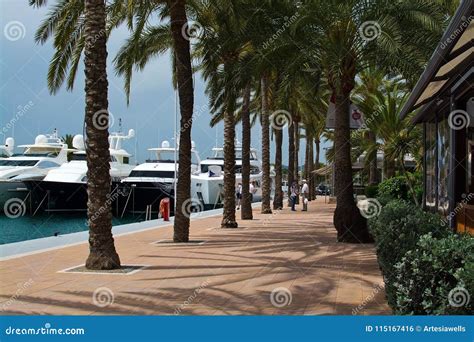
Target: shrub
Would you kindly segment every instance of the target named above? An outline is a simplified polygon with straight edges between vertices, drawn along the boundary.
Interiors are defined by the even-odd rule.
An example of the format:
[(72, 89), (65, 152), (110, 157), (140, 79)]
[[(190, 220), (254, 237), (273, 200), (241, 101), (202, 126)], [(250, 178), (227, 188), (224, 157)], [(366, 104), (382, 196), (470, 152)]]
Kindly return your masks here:
[(407, 252), (415, 248), (420, 236), (431, 232), (436, 237), (444, 237), (451, 233), (448, 229), (442, 225), (441, 218), (437, 215), (425, 212), (406, 201), (394, 200), (383, 207), (378, 217), (369, 221), (369, 226), (370, 232), (375, 240), (378, 261), (382, 271), (386, 285), (385, 287), (388, 301), (391, 306), (395, 306), (395, 289), (393, 285), (396, 280), (395, 264), (400, 261)]
[(367, 198), (373, 198), (377, 197), (378, 193), (378, 185), (369, 185), (365, 187), (365, 194)]
[(474, 277), (473, 273), (474, 261), (474, 238), (467, 236), (461, 236), (454, 234), (442, 239), (435, 239), (431, 233), (421, 237), (415, 249), (407, 252), (400, 262), (394, 267), (397, 274), (395, 286), (396, 292), (396, 302), (395, 313), (399, 314), (432, 315), (442, 315), (451, 314), (455, 315), (472, 314), (474, 308), (473, 301), (470, 297), (474, 296)]
[(406, 178), (403, 176), (396, 176), (398, 177), (393, 177), (385, 180), (379, 184), (378, 189), (378, 195), (382, 197), (384, 196), (388, 196), (394, 199), (409, 200), (409, 188), (407, 184)]

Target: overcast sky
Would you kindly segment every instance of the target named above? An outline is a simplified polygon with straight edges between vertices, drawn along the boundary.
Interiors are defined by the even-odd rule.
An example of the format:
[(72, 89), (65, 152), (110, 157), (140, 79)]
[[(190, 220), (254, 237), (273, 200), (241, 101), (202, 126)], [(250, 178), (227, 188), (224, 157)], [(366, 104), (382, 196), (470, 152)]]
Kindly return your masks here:
[[(69, 93), (64, 87), (55, 95), (49, 95), (46, 79), (49, 62), (54, 52), (51, 41), (44, 45), (37, 45), (34, 41), (34, 33), (47, 12), (47, 8), (36, 9), (28, 6), (28, 0), (0, 0), (1, 33), (0, 38), (0, 145), (7, 136), (14, 136), (17, 145), (34, 142), (35, 135), (49, 133), (56, 128), (60, 134), (81, 134), (84, 114), (84, 75), (82, 65), (78, 72), (74, 90)], [(109, 109), (116, 120), (110, 131), (118, 131), (118, 119), (122, 118), (122, 125), (124, 132), (131, 128), (136, 130), (136, 138), (124, 145), (141, 162), (148, 157), (147, 148), (159, 146), (163, 140), (170, 140), (173, 136), (175, 101), (174, 91), (171, 84), (170, 56), (167, 55), (151, 60), (143, 72), (134, 74), (130, 105), (127, 106), (123, 86), (123, 80), (115, 75), (111, 62), (120, 47), (128, 36), (128, 32), (124, 27), (113, 33), (108, 42)], [(195, 91), (195, 121), (193, 125), (192, 135), (202, 159), (209, 156), (210, 150), (216, 143), (216, 136), (219, 146), (223, 141), (223, 127), (221, 123), (215, 128), (209, 128), (210, 116), (204, 82), (196, 74)], [(252, 130), (252, 146), (260, 149), (261, 130), (258, 124)], [(283, 153), (285, 165), (287, 163), (287, 138), (285, 129)], [(302, 140), (300, 162), (304, 160), (304, 144)], [(241, 127), (237, 126), (237, 138), (241, 139)], [(272, 147), (272, 163), (274, 159)], [(51, 0), (49, 4), (55, 3)]]

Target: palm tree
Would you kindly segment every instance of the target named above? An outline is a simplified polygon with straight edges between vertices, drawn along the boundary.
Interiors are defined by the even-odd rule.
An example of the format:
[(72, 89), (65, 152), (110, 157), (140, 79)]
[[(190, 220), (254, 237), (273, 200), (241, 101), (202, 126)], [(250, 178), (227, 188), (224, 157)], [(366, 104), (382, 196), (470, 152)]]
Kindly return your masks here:
[(191, 186), (191, 151), (192, 147), (191, 134), (194, 101), (193, 76), (190, 52), (190, 45), (189, 41), (183, 33), (183, 28), (188, 22), (185, 5), (185, 0), (169, 0), (169, 8), (172, 36), (174, 51), (174, 60), (176, 67), (176, 71), (181, 115), (180, 122), (179, 149), (179, 175), (177, 183), (176, 203), (173, 240), (176, 242), (189, 242), (190, 206), (186, 204), (190, 200)]
[(251, 93), (251, 87), (248, 83), (243, 92), (243, 100), (241, 112), (242, 130), (242, 188), (241, 211), (241, 220), (249, 220), (253, 219), (252, 206), (252, 195), (249, 191), (250, 187), (250, 159), (251, 137), (250, 107)]
[[(191, 150), (192, 146), (191, 137), (194, 103), (194, 95), (190, 46), (190, 40), (193, 35), (193, 29), (188, 22), (185, 0), (163, 0), (152, 2), (139, 2), (132, 0), (128, 0), (129, 6), (125, 14), (129, 19), (129, 27), (133, 30), (130, 37), (122, 47), (114, 60), (118, 74), (123, 76), (125, 81), (125, 89), (128, 102), (132, 76), (134, 68), (142, 70), (151, 58), (160, 55), (171, 49), (174, 83), (178, 90), (180, 110), (180, 126), (179, 135), (174, 138), (179, 141), (178, 147), (179, 171), (177, 176), (175, 216), (173, 242), (189, 242), (191, 182)], [(150, 18), (156, 13), (163, 18), (169, 16), (169, 23), (163, 24), (150, 23)], [(134, 17), (135, 23), (131, 24)]]
[(99, 125), (97, 113), (101, 113), (103, 122), (108, 122), (108, 85), (106, 67), (107, 54), (106, 39), (106, 9), (104, 0), (85, 0), (85, 33), (84, 64), (86, 79), (85, 89), (86, 97), (85, 119), (87, 140), (86, 154), (88, 169), (87, 174), (89, 237), (90, 253), (86, 261), (86, 268), (98, 270), (120, 268), (120, 259), (116, 251), (112, 233), (111, 210), (108, 198), (111, 182), (109, 161), (110, 157), (108, 138), (108, 131)]
[[(120, 268), (120, 259), (116, 251), (112, 234), (112, 216), (108, 196), (110, 192), (110, 155), (107, 129), (108, 125), (108, 84), (106, 68), (107, 50), (106, 6), (104, 0), (88, 0), (64, 2), (58, 3), (39, 28), (36, 34), (36, 41), (43, 43), (54, 34), (54, 43), (56, 51), (48, 72), (48, 86), (51, 93), (55, 93), (64, 81), (69, 69), (68, 89), (72, 89), (80, 58), (84, 50), (85, 87), (86, 97), (85, 117), (86, 145), (88, 171), (87, 174), (89, 238), (90, 253), (86, 261), (86, 268), (98, 270)], [(47, 3), (43, 0), (30, 0), (30, 5), (39, 7)]]
[[(197, 11), (197, 19), (205, 28), (205, 32), (196, 49), (196, 56), (201, 62), (200, 68), (204, 78), (207, 82), (206, 91), (210, 98), (211, 109), (214, 114), (213, 123), (223, 118), (224, 123), (224, 199), (223, 218), (221, 224), (221, 228), (236, 228), (238, 225), (236, 221), (235, 204), (235, 130), (237, 101), (243, 91), (249, 84), (250, 80), (247, 73), (240, 71), (245, 70), (248, 56), (252, 49), (245, 34), (245, 26), (248, 22), (245, 15), (239, 15), (247, 10), (239, 1), (223, 0), (218, 2), (202, 1)], [(245, 107), (244, 117), (248, 111)]]
[(337, 198), (337, 205), (334, 215), (334, 224), (338, 233), (338, 241), (347, 242), (361, 242), (372, 241), (365, 221), (355, 203), (352, 179), (351, 151), (349, 122), (350, 94), (354, 87), (356, 75), (370, 65), (374, 65), (388, 71), (398, 69), (418, 74), (441, 33), (445, 19), (437, 3), (402, 1), (390, 1), (338, 0), (330, 1), (308, 0), (303, 3), (304, 18), (295, 29), (300, 36), (312, 41), (304, 43), (308, 52), (319, 61), (324, 71), (333, 94), (336, 109), (335, 118), (335, 191)]
[(269, 91), (269, 74), (263, 73), (261, 80), (261, 97), (262, 101), (261, 108), (261, 118), (262, 140), (262, 172), (263, 170), (262, 179), (262, 199), (261, 214), (271, 214), (272, 210), (270, 204), (271, 181), (270, 176), (270, 134), (269, 105), (268, 101)]

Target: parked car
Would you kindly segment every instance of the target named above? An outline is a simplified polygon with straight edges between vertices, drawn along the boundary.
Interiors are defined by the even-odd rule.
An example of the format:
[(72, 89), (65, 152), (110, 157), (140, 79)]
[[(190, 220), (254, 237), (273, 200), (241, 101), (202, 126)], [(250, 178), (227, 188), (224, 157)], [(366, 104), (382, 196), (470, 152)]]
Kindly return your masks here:
[(316, 189), (317, 196), (318, 195), (330, 195), (330, 191), (329, 187), (324, 184), (319, 184)]

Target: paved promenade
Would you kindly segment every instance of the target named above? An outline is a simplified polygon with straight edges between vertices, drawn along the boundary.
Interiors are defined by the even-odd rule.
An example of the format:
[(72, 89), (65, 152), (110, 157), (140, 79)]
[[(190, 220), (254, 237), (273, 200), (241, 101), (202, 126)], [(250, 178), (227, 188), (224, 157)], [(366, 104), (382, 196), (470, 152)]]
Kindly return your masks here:
[(171, 226), (116, 237), (118, 252), (124, 265), (142, 265), (147, 267), (130, 274), (97, 274), (60, 272), (84, 263), (88, 253), (88, 244), (82, 244), (24, 256), (0, 262), (0, 308), (2, 314), (129, 315), (316, 315), (352, 314), (367, 315), (391, 314), (384, 297), (383, 283), (372, 245), (337, 244), (335, 230), (332, 225), (333, 204), (324, 204), (324, 200), (311, 201), (308, 212), (292, 212), (287, 208), (270, 215), (262, 215), (254, 208), (254, 221), (239, 221), (238, 229), (220, 229), (220, 216), (193, 219), (191, 229), (192, 244), (180, 245), (168, 243), (172, 236)]

